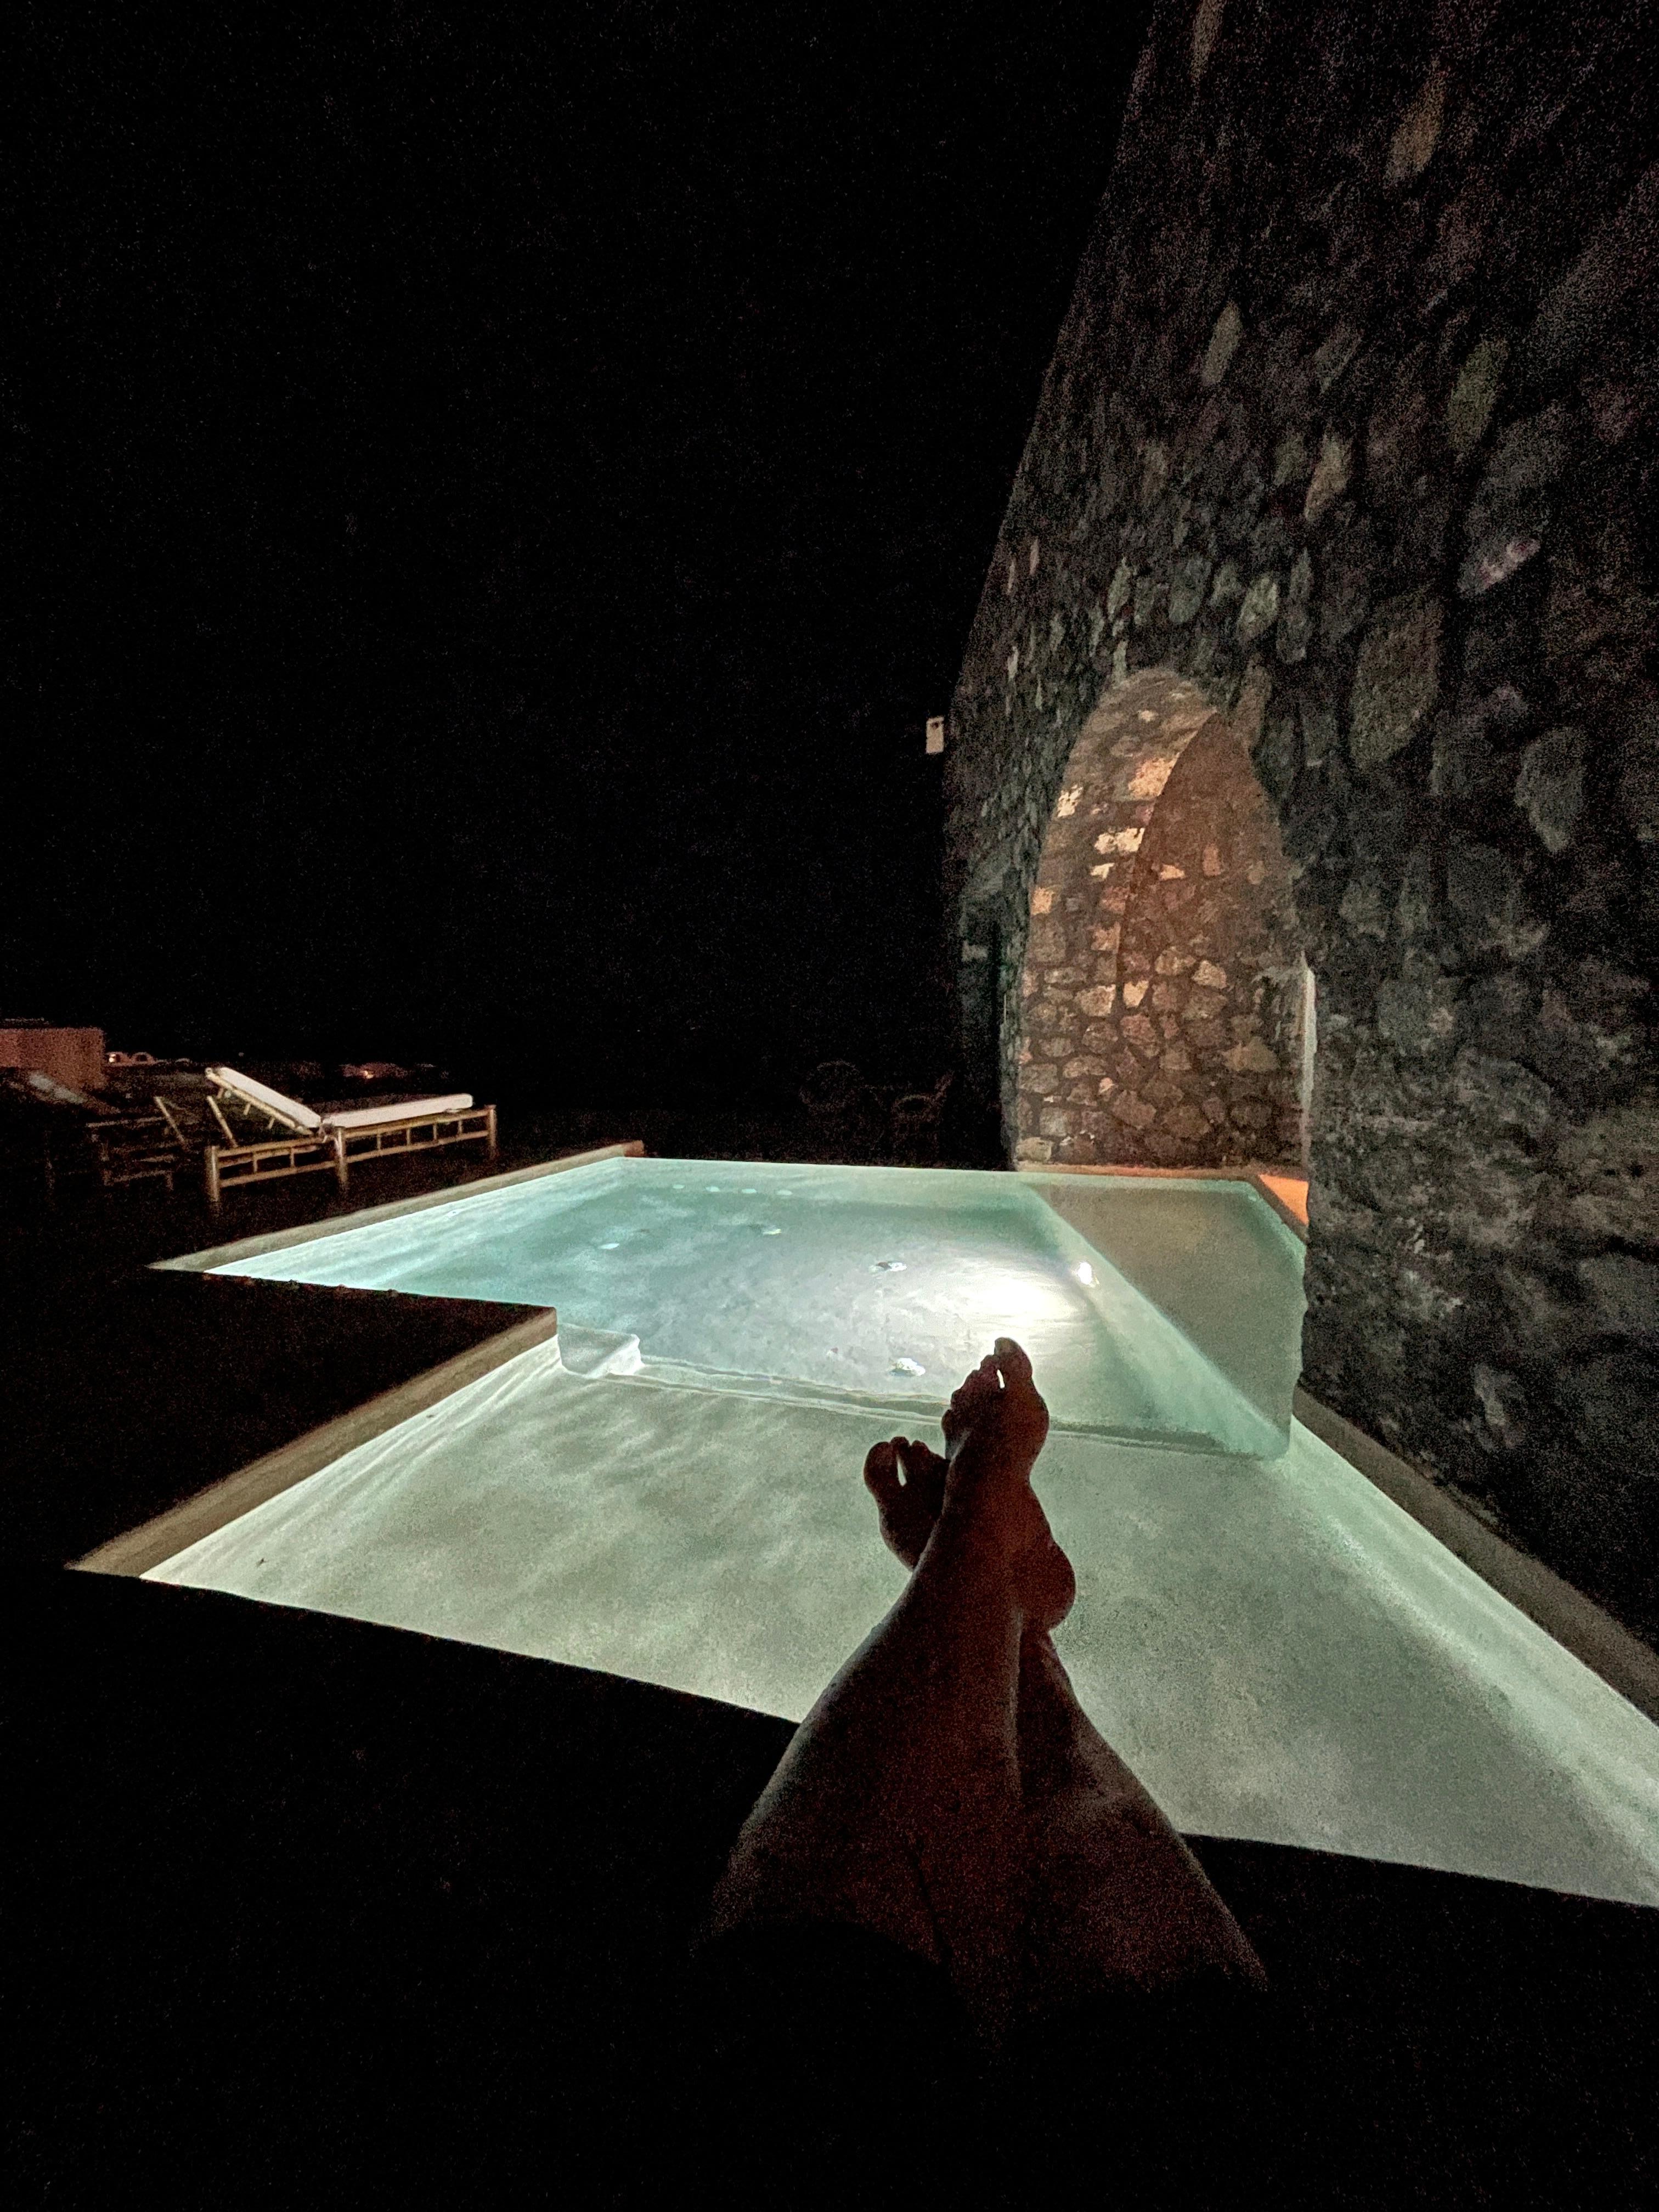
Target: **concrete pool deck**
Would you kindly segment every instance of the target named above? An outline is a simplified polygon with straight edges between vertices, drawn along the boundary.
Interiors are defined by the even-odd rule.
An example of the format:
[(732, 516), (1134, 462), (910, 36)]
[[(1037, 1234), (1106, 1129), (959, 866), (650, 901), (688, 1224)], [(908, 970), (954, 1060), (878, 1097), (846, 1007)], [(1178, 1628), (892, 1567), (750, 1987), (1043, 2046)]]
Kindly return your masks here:
[[(1659, 1729), (1499, 1590), (1507, 1547), (1473, 1541), (1443, 1492), (1414, 1499), (1384, 1465), (1358, 1471), (1316, 1432), (1335, 1419), (1306, 1401), (1284, 1459), (1251, 1463), (1056, 1435), (1044, 1455), (1039, 1485), (1079, 1567), (1081, 1598), (1061, 1642), (1084, 1701), (1188, 1832), (1302, 1845), (1650, 1904), (1659, 1902)], [(617, 1376), (583, 1380), (550, 1344), (523, 1351), (390, 1425), (295, 1464), (294, 1484), (225, 1527), (155, 1528), (125, 1571), (556, 1659), (796, 1718), (896, 1593), (898, 1571), (880, 1548), (857, 1472), (871, 1435), (868, 1417)], [(1644, 1705), (1643, 1650), (1581, 1600), (1580, 1644)], [(120, 1571), (114, 1546), (82, 1564)]]

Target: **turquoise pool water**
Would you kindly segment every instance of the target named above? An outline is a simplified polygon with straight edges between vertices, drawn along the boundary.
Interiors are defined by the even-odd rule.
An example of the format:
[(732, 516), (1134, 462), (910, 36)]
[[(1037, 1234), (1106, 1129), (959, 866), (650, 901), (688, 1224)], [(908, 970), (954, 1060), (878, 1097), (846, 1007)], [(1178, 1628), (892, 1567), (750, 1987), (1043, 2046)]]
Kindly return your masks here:
[(999, 1334), (1014, 1334), (1031, 1352), (1056, 1427), (1143, 1443), (1270, 1458), (1285, 1449), (1300, 1315), (1300, 1245), (1255, 1192), (1238, 1183), (1170, 1185), (962, 1171), (622, 1158), (544, 1176), (223, 1265), (222, 1271), (272, 1279), (556, 1306), (568, 1364), (582, 1371), (636, 1372), (668, 1383), (855, 1406), (901, 1420), (933, 1417)]

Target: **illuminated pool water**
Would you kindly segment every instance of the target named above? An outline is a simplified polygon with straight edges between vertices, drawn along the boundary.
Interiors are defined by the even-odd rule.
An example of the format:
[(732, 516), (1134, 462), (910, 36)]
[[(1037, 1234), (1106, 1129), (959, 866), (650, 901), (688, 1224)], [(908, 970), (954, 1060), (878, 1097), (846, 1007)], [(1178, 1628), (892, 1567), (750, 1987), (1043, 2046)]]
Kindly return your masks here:
[[(1262, 1457), (1285, 1449), (1300, 1308), (1300, 1245), (1249, 1186), (1224, 1182), (1137, 1186), (1107, 1178), (1079, 1193), (1067, 1180), (988, 1173), (624, 1158), (487, 1191), (227, 1266), (240, 1275), (556, 1306), (568, 1356), (708, 1387), (854, 1404), (904, 1419), (934, 1414), (999, 1333), (1016, 1335), (1032, 1354), (1056, 1425), (1092, 1433)], [(1190, 1312), (1194, 1249), (1203, 1251), (1218, 1310), (1206, 1318)], [(1137, 1194), (1151, 1188), (1160, 1218), (1150, 1239), (1138, 1225)]]

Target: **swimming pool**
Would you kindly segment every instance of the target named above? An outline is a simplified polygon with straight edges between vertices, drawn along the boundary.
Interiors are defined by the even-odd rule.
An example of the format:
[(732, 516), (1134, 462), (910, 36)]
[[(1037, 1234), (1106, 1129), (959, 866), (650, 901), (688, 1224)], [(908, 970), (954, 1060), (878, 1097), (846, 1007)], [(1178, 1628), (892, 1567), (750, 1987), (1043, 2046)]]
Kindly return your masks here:
[[(1000, 1333), (1016, 1335), (1032, 1354), (1056, 1426), (1153, 1444), (1270, 1457), (1286, 1447), (1301, 1304), (1299, 1242), (1246, 1182), (1160, 1183), (969, 1171), (621, 1158), (458, 1198), (440, 1208), (374, 1221), (269, 1254), (224, 1262), (223, 1271), (270, 1279), (556, 1306), (567, 1361), (586, 1372), (635, 1370), (663, 1382), (853, 1406), (896, 1420), (937, 1418), (951, 1392)], [(1196, 1295), (1203, 1281), (1215, 1292), (1207, 1312)]]
[(1659, 1905), (1659, 1729), (1288, 1413), (1299, 1355), (1300, 1246), (1245, 1186), (1199, 1182), (635, 1161), (596, 1164), (366, 1218), (273, 1249), (198, 1256), (219, 1272), (557, 1304), (559, 1333), (190, 1541), (179, 1536), (150, 1577), (475, 1642), (799, 1718), (902, 1586), (860, 1476), (869, 1443), (929, 1419), (997, 1332), (1021, 1335), (1060, 1419), (1037, 1466), (1037, 1488), (1078, 1571), (1079, 1604), (1055, 1638), (1085, 1706), (1186, 1832), (1294, 1844)]

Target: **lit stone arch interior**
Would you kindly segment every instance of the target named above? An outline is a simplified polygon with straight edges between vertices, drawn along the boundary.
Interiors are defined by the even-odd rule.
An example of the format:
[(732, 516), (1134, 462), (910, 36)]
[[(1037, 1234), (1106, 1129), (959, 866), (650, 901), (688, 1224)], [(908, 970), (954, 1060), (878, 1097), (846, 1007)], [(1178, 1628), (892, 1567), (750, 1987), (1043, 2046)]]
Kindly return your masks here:
[(1068, 757), (1038, 860), (1021, 986), (1017, 1094), (1017, 1157), (1023, 1161), (1085, 1164), (1110, 1158), (1119, 1124), (1110, 1113), (1114, 1079), (1109, 1062), (1121, 1046), (1118, 957), (1134, 860), (1156, 805), (1182, 752), (1217, 711), (1196, 684), (1158, 671), (1143, 674), (1105, 696), (1086, 720)]
[(1253, 772), (1245, 733), (1193, 684), (1164, 672), (1147, 672), (1108, 694), (1087, 720), (1068, 759), (1039, 859), (1021, 987), (1021, 1036), (1017, 1055), (1017, 1158), (1028, 1164), (1225, 1164), (1243, 1161), (1300, 1163), (1305, 1153), (1310, 997), (1289, 878), (1272, 809)]

